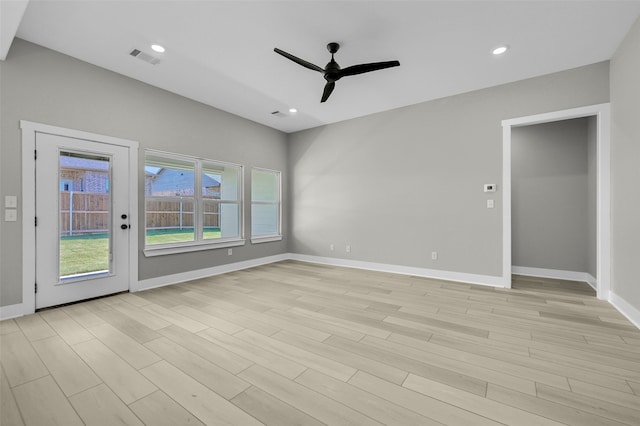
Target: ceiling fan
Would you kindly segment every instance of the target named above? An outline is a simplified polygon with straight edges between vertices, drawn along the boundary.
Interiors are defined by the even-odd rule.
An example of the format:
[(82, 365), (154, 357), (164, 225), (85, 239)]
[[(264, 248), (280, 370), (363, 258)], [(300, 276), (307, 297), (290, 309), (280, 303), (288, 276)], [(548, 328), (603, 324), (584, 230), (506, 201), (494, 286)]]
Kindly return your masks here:
[(334, 54), (339, 50), (340, 46), (337, 42), (332, 42), (327, 45), (327, 49), (331, 54), (331, 61), (326, 65), (324, 69), (314, 64), (299, 58), (280, 49), (274, 48), (275, 52), (309, 69), (323, 73), (326, 82), (321, 100), (321, 103), (327, 100), (335, 88), (335, 82), (343, 77), (360, 74), (401, 65), (398, 60), (362, 64), (350, 66), (346, 68), (342, 69), (334, 59)]

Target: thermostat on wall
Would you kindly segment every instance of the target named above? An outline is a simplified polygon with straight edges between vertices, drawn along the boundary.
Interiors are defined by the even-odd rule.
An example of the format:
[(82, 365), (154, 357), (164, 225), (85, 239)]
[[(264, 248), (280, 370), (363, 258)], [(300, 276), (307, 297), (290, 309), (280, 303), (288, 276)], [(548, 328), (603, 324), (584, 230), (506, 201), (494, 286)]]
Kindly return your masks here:
[(495, 184), (484, 184), (484, 192), (496, 192), (496, 189), (497, 185)]

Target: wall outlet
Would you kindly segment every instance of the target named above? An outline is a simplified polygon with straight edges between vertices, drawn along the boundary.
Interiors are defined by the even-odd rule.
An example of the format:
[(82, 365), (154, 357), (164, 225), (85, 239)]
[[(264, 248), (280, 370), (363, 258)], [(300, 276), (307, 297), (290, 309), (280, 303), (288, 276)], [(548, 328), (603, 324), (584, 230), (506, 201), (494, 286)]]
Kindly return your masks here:
[(228, 248), (227, 254), (229, 255), (227, 256), (231, 256), (233, 254), (233, 250), (232, 248)]
[(330, 251), (334, 251), (335, 249), (335, 248), (334, 244), (330, 244), (329, 249), (330, 247)]
[(17, 221), (17, 210), (13, 209), (5, 209), (5, 221), (8, 222), (13, 222)]
[(432, 251), (434, 252), (431, 252), (431, 260), (437, 260), (438, 258), (438, 253), (436, 251)]
[(351, 245), (346, 245), (346, 253), (350, 253), (351, 251)]

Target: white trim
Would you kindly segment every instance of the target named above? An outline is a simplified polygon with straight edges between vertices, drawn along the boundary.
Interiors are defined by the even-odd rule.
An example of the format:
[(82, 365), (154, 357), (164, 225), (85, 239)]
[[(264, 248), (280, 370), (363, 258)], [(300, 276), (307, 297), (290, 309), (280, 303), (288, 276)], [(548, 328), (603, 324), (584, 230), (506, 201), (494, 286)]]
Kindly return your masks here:
[(585, 282), (591, 286), (595, 290), (597, 290), (596, 279), (591, 274), (584, 272), (562, 270), (528, 267), (512, 266), (512, 273), (514, 274), (534, 277), (551, 278), (555, 279), (576, 281)]
[(637, 309), (624, 299), (613, 292), (611, 292), (609, 302), (623, 315), (634, 325), (640, 330), (640, 310)]
[(290, 259), (306, 262), (361, 269), (407, 275), (473, 284), (497, 287), (504, 287), (502, 277), (472, 274), (415, 267), (350, 260), (297, 254), (291, 254)]
[(138, 281), (136, 288), (131, 287), (130, 292), (146, 290), (196, 279), (204, 278), (267, 264), (288, 260), (292, 257), (287, 253), (283, 254), (260, 258), (228, 264), (202, 269), (195, 270)]
[(25, 315), (24, 304), (21, 303), (17, 304), (4, 306), (0, 306), (0, 321), (13, 318), (19, 317)]
[(271, 236), (268, 236), (251, 238), (251, 243), (254, 244), (264, 243), (269, 242), (280, 241), (284, 238), (283, 237), (282, 235), (275, 235)]
[(246, 240), (242, 239), (240, 240), (235, 240), (216, 242), (202, 241), (170, 247), (165, 246), (159, 247), (152, 245), (145, 248), (143, 252), (146, 257), (153, 257), (157, 256), (175, 254), (198, 251), (217, 249), (241, 246), (245, 245)]
[(34, 289), (36, 264), (35, 247), (35, 228), (34, 224), (35, 212), (35, 160), (34, 156), (36, 140), (36, 133), (44, 133), (79, 139), (87, 140), (129, 148), (129, 215), (131, 219), (132, 230), (129, 253), (129, 288), (136, 285), (138, 278), (138, 240), (135, 226), (138, 222), (138, 150), (139, 142), (113, 137), (22, 120), (19, 125), (22, 131), (21, 141), (22, 145), (22, 277), (23, 296), (22, 301), (22, 314), (27, 315), (35, 312), (35, 294)]
[(610, 103), (594, 105), (506, 120), (502, 120), (503, 132), (503, 177), (502, 188), (504, 188), (503, 199), (503, 273), (502, 280), (507, 288), (511, 288), (511, 141), (511, 128), (516, 127), (593, 116), (597, 117), (597, 255), (597, 272), (596, 283), (597, 297), (602, 300), (608, 300), (610, 293), (611, 256), (610, 243), (611, 233), (610, 206)]

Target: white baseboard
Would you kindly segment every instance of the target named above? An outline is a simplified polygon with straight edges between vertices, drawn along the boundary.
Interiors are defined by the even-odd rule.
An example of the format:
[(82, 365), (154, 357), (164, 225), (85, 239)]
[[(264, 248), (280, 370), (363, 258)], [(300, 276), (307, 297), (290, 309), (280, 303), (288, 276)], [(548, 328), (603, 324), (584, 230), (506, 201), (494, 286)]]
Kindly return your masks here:
[(567, 280), (586, 282), (595, 290), (597, 290), (597, 281), (591, 274), (584, 272), (549, 269), (516, 266), (512, 266), (512, 272), (513, 274), (537, 277), (558, 279)]
[(249, 268), (290, 259), (290, 254), (287, 253), (278, 255), (254, 259), (202, 269), (195, 270), (143, 280), (139, 280), (136, 285), (131, 287), (129, 291), (133, 292), (155, 288), (187, 281), (236, 271)]
[(497, 287), (506, 287), (503, 278), (499, 276), (491, 276), (463, 273), (397, 265), (333, 258), (315, 256), (298, 254), (290, 254), (290, 259), (307, 262), (360, 269), (362, 269), (406, 275), (410, 275), (436, 279)]
[(24, 307), (22, 303), (17, 304), (5, 306), (0, 307), (0, 320), (4, 320), (19, 317), (25, 315)]
[(639, 329), (640, 329), (640, 310), (636, 308), (629, 303), (624, 299), (613, 292), (610, 293), (609, 301), (615, 308)]

